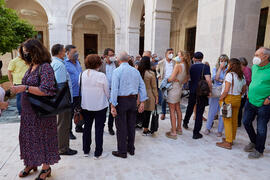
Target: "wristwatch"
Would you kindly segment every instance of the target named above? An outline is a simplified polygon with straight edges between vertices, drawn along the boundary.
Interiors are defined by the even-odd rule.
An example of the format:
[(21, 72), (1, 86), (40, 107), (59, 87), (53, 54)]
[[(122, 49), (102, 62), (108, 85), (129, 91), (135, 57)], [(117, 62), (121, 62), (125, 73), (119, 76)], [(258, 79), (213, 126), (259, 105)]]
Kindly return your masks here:
[(28, 93), (29, 91), (29, 86), (27, 84), (26, 87), (25, 92)]

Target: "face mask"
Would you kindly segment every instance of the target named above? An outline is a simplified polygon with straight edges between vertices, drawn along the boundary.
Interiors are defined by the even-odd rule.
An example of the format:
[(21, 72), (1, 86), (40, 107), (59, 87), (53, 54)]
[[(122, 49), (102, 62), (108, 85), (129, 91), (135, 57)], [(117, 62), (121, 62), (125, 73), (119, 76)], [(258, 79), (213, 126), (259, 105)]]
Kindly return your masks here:
[(176, 62), (181, 62), (181, 58), (178, 56), (175, 58)]
[(171, 59), (173, 58), (173, 54), (172, 53), (168, 55), (168, 58)]
[(159, 58), (155, 58), (155, 61), (159, 61)]
[(32, 58), (30, 54), (31, 53), (26, 53), (28, 54), (24, 54), (24, 59), (29, 63), (33, 62), (32, 61)]
[(258, 57), (254, 57), (253, 59), (253, 63), (254, 65), (258, 65), (261, 64), (262, 60)]
[(115, 57), (111, 57), (108, 59), (112, 62), (116, 61)]
[(73, 55), (73, 59), (76, 60), (78, 59), (79, 55), (77, 52), (74, 54)]

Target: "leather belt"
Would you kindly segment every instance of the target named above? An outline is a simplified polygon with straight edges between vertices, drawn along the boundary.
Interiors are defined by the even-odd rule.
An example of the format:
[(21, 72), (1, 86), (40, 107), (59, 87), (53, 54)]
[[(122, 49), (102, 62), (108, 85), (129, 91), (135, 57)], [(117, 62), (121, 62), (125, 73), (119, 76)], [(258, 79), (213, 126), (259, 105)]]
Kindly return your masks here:
[(137, 95), (129, 95), (127, 96), (117, 96), (120, 98), (137, 98)]

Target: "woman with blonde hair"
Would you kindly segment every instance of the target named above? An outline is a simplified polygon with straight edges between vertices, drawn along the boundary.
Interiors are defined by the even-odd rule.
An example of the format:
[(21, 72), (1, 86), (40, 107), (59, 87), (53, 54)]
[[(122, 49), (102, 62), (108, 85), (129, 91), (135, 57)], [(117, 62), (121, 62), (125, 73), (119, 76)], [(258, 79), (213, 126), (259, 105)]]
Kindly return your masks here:
[[(209, 98), (209, 110), (208, 115), (206, 128), (205, 133), (207, 135), (209, 134), (212, 127), (215, 116), (219, 111), (220, 108), (219, 103), (219, 98), (221, 94), (222, 86), (223, 81), (224, 81), (227, 69), (229, 59), (227, 55), (223, 54), (218, 58), (218, 60), (216, 65), (217, 66), (213, 68), (212, 73), (212, 79), (213, 83), (212, 92), (212, 97)], [(218, 132), (216, 133), (218, 137), (221, 137), (222, 136), (223, 128), (224, 128), (223, 121), (221, 116), (219, 116)]]
[[(179, 55), (180, 63), (175, 65), (173, 72), (171, 76), (168, 80), (168, 82), (172, 82), (172, 89), (168, 91), (168, 97), (167, 101), (169, 105), (170, 112), (171, 126), (172, 126), (171, 131), (167, 132), (166, 135), (169, 138), (173, 139), (177, 139), (177, 134), (180, 135), (182, 134), (182, 126), (181, 128), (182, 120), (182, 113), (180, 107), (180, 103), (182, 92), (182, 88), (183, 84), (187, 82), (189, 75), (189, 69), (191, 65), (190, 57), (189, 53), (184, 51), (180, 51)], [(175, 112), (177, 115), (177, 127), (176, 124), (176, 117)]]

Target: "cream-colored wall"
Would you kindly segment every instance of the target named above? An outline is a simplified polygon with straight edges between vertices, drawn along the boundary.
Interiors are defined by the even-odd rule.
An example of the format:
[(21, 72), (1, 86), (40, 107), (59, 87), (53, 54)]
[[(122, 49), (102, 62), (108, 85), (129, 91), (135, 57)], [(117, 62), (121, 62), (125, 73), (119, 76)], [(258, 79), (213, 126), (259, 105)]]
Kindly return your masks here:
[(270, 48), (270, 1), (268, 0), (262, 0), (262, 4), (261, 8), (264, 8), (269, 7), (268, 18), (267, 20), (267, 24), (265, 36), (264, 46)]
[(172, 17), (171, 30), (170, 45), (176, 52), (180, 50), (186, 50), (186, 30), (189, 28), (195, 27), (197, 22), (197, 11), (198, 5), (197, 0), (174, 0), (173, 10)]
[(79, 18), (78, 19), (73, 26), (73, 36), (72, 34), (73, 43), (77, 48), (80, 55), (80, 61), (83, 66), (84, 64), (84, 34), (97, 34), (98, 36), (98, 55), (102, 55), (106, 47), (107, 48), (115, 48), (114, 41), (114, 33), (111, 34), (107, 33), (107, 30), (104, 24), (101, 20), (97, 21), (94, 21), (86, 20), (84, 16), (83, 16)]

